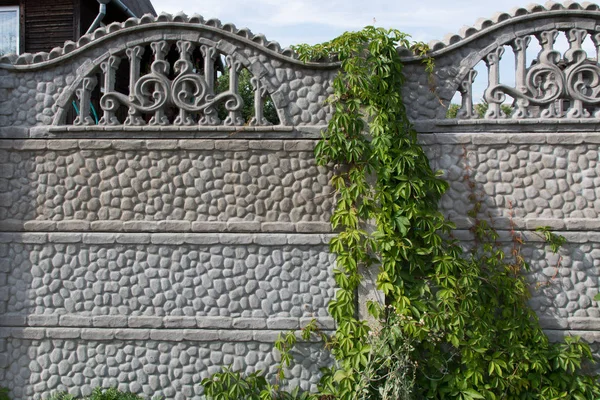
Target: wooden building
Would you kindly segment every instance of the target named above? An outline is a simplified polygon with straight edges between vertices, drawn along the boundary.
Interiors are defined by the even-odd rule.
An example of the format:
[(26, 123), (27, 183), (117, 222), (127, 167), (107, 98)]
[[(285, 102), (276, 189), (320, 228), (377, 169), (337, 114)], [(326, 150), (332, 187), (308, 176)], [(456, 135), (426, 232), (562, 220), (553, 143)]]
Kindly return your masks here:
[(62, 46), (66, 40), (76, 40), (90, 29), (116, 21), (123, 21), (131, 17), (140, 17), (146, 13), (157, 14), (149, 0), (0, 0), (0, 54), (48, 51), (57, 46)]

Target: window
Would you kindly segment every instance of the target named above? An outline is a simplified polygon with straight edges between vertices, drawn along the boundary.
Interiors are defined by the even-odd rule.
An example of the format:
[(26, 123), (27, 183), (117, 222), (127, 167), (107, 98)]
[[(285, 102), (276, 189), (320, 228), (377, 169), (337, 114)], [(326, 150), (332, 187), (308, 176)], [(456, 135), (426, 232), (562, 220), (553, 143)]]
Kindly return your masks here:
[(13, 7), (0, 7), (0, 55), (11, 53), (19, 53), (19, 9), (18, 5)]

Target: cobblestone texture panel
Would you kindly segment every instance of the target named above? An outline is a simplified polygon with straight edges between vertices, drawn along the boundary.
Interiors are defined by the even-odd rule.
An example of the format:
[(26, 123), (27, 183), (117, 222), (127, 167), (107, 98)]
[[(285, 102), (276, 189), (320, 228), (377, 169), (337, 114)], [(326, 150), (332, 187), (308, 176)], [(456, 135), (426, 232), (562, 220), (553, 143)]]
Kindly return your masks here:
[(35, 315), (117, 316), (124, 319), (128, 316), (243, 317), (265, 318), (270, 317), (327, 317), (326, 306), (334, 294), (334, 283), (331, 272), (334, 257), (328, 253), (326, 245), (298, 246), (266, 246), (242, 244), (181, 245), (125, 244), (110, 245), (60, 244), (30, 244), (13, 243), (0, 245), (1, 270), (0, 279), (3, 283), (1, 291), (0, 313)]
[[(332, 205), (332, 193), (329, 181), (331, 175), (327, 168), (317, 166), (312, 149), (314, 141), (308, 141), (301, 150), (283, 151), (284, 142), (279, 141), (279, 151), (249, 148), (249, 141), (196, 141), (197, 146), (206, 145), (206, 150), (171, 150), (168, 141), (149, 141), (145, 149), (135, 149), (133, 141), (114, 141), (112, 149), (88, 150), (79, 149), (77, 140), (57, 140), (46, 143), (49, 149), (31, 150), (0, 150), (0, 220), (27, 221), (83, 221), (57, 230), (81, 230), (87, 224), (99, 221), (120, 221), (133, 223), (137, 221), (156, 221), (223, 222), (227, 221), (266, 222), (328, 222)], [(38, 141), (24, 141), (25, 147)], [(33, 225), (33, 230), (39, 230), (42, 224)], [(119, 150), (125, 145), (132, 149)], [(146, 149), (154, 145), (156, 150)]]
[[(115, 386), (121, 390), (143, 394), (150, 398), (158, 395), (172, 400), (199, 399), (202, 393), (200, 381), (228, 365), (250, 372), (263, 370), (273, 377), (278, 353), (271, 344), (249, 341), (245, 343), (223, 343), (169, 342), (149, 340), (119, 340), (107, 341), (6, 339), (3, 344), (5, 349), (0, 360), (6, 364), (7, 368), (0, 368), (0, 381), (7, 385), (15, 398), (41, 399), (43, 394), (64, 390), (74, 395), (89, 395), (94, 387), (101, 386), (106, 387)], [(319, 349), (320, 345), (303, 345), (295, 353), (295, 364), (288, 372), (290, 386), (298, 385), (302, 388), (315, 390), (319, 375), (317, 367), (328, 361), (327, 356)]]

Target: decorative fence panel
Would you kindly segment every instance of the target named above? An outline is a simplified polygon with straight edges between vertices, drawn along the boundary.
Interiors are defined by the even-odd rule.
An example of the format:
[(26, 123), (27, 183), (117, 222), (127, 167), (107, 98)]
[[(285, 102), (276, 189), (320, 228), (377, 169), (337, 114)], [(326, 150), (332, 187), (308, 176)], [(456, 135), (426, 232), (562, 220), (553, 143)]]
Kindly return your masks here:
[[(479, 20), (475, 27), (465, 27), (459, 35), (448, 35), (444, 41), (430, 44), (436, 65), (433, 79), (422, 72), (421, 61), (404, 50), (408, 78), (406, 88), (407, 108), (434, 169), (441, 169), (450, 187), (441, 204), (442, 211), (457, 224), (456, 235), (467, 242), (473, 239), (468, 230), (473, 222), (467, 213), (476, 197), (482, 202), (477, 218), (488, 219), (498, 231), (510, 252), (512, 231), (526, 238), (523, 253), (530, 261), (531, 304), (549, 336), (557, 340), (566, 335), (578, 335), (588, 340), (597, 351), (600, 340), (600, 310), (593, 299), (598, 291), (600, 225), (597, 220), (600, 209), (600, 116), (599, 112), (600, 76), (599, 54), (600, 12), (597, 4), (568, 2), (563, 5), (550, 2), (543, 5), (533, 5)], [(533, 229), (546, 226), (567, 238), (567, 243), (558, 255), (553, 255)], [(478, 64), (484, 66), (479, 71), (480, 85), (476, 85)], [(509, 57), (509, 62), (502, 63), (503, 57)]]
[[(325, 331), (335, 329), (325, 307), (336, 291), (331, 268), (335, 260), (328, 250), (333, 199), (329, 169), (317, 166), (312, 151), (332, 111), (326, 103), (338, 66), (334, 63), (302, 63), (291, 52), (247, 30), (198, 17), (160, 15), (109, 25), (51, 52), (0, 57), (0, 385), (9, 387), (14, 399), (37, 399), (58, 389), (77, 394), (88, 394), (93, 386), (117, 386), (123, 390), (178, 399), (201, 397), (200, 380), (227, 364), (250, 372), (264, 368), (272, 373), (277, 353), (272, 346), (279, 332), (300, 328), (314, 317)], [(432, 78), (424, 72), (421, 60), (404, 50), (407, 108), (434, 168), (443, 170), (451, 186), (440, 207), (457, 225), (456, 236), (468, 242), (471, 222), (467, 214), (474, 193), (482, 199), (481, 218), (490, 218), (506, 241), (514, 229), (529, 239), (523, 253), (531, 259), (531, 303), (553, 340), (568, 334), (580, 334), (598, 350), (600, 315), (596, 301), (600, 257), (599, 86), (598, 52), (600, 13), (597, 5), (548, 4), (501, 14), (431, 47), (436, 66)], [(311, 390), (318, 380), (318, 367), (328, 363), (328, 355), (315, 343), (297, 348), (291, 383)], [(531, 230), (546, 225), (568, 238), (560, 258), (551, 255)], [(486, 64), (485, 88), (478, 92), (476, 65)], [(501, 62), (509, 54), (515, 59), (514, 73)], [(554, 43), (563, 35), (567, 48)], [(537, 40), (540, 54), (530, 55)], [(457, 92), (459, 105), (450, 106)]]
[[(108, 26), (50, 53), (2, 58), (1, 79), (0, 232), (0, 326), (0, 385), (8, 386), (14, 399), (37, 398), (57, 390), (86, 395), (94, 386), (117, 386), (123, 390), (178, 399), (201, 396), (200, 380), (224, 366), (274, 372), (277, 353), (272, 346), (279, 333), (302, 327), (315, 317), (325, 331), (334, 328), (325, 308), (335, 292), (331, 270), (334, 259), (328, 252), (332, 198), (329, 170), (316, 165), (312, 150), (330, 111), (325, 104), (336, 65), (301, 63), (262, 36), (212, 20), (162, 15)], [(315, 343), (298, 349), (298, 362), (289, 372), (293, 384), (315, 388), (319, 367), (327, 362), (327, 354)], [(253, 104), (243, 104), (242, 90), (252, 90)], [(262, 110), (271, 106), (270, 122)]]

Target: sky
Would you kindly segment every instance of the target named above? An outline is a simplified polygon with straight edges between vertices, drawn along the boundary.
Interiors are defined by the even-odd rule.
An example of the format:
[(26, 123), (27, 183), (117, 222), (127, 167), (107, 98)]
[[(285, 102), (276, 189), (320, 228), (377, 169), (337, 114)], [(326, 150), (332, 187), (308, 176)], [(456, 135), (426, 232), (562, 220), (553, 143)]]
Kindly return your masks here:
[[(174, 14), (182, 11), (188, 15), (201, 14), (205, 19), (218, 18), (224, 23), (232, 23), (239, 28), (248, 27), (254, 34), (263, 33), (269, 40), (279, 42), (283, 47), (303, 43), (314, 44), (331, 40), (346, 31), (356, 31), (368, 25), (373, 25), (397, 29), (410, 35), (413, 40), (429, 43), (433, 40), (442, 40), (448, 34), (457, 34), (463, 26), (473, 26), (479, 18), (490, 19), (496, 12), (508, 12), (515, 7), (524, 7), (534, 0), (318, 0), (151, 0), (158, 13), (165, 12)], [(506, 51), (500, 65), (501, 82), (510, 86), (514, 85), (514, 57), (511, 51)], [(487, 84), (487, 69), (482, 61), (475, 68), (478, 74), (474, 84), (474, 98), (479, 102)], [(535, 59), (540, 49), (538, 42), (533, 40), (527, 52), (527, 60)], [(556, 41), (555, 49), (563, 51), (568, 50), (568, 43), (564, 35)], [(595, 48), (588, 37), (584, 43), (584, 48), (590, 56), (595, 55)], [(460, 102), (460, 97), (457, 93), (453, 102)]]
[(506, 12), (515, 7), (523, 7), (532, 0), (396, 0), (392, 1), (386, 0), (151, 0), (158, 13), (162, 12), (175, 13), (182, 11), (189, 15), (197, 13), (208, 19), (217, 18), (226, 23), (233, 23), (239, 28), (246, 27), (255, 33), (262, 33), (270, 40), (274, 40), (285, 46), (302, 43), (315, 44), (329, 40), (346, 31), (354, 31), (368, 25), (382, 26), (388, 28), (395, 28), (411, 35), (414, 40), (421, 41), (442, 40), (447, 33), (457, 33), (463, 25), (473, 25), (479, 17), (489, 18), (497, 11)]

